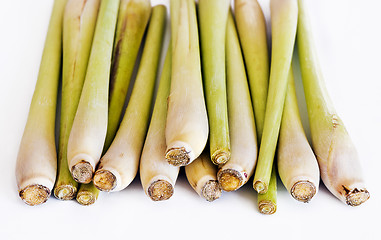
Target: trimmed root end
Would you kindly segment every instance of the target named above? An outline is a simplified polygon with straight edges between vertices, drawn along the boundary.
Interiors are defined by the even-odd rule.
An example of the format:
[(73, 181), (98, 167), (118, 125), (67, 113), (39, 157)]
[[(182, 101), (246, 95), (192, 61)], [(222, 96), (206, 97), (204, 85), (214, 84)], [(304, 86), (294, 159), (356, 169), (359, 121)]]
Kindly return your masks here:
[(54, 188), (54, 195), (57, 199), (64, 200), (70, 200), (74, 198), (76, 194), (77, 190), (77, 188), (71, 185), (62, 185)]
[(270, 201), (265, 200), (258, 203), (259, 212), (260, 211), (263, 215), (264, 214), (270, 215), (275, 213), (276, 211), (276, 204), (274, 204), (274, 203)]
[(315, 185), (311, 182), (306, 180), (301, 180), (303, 181), (299, 181), (294, 184), (291, 189), (290, 192), (293, 198), (297, 200), (305, 203), (309, 202), (316, 193), (316, 189)]
[(172, 184), (167, 181), (163, 180), (157, 180), (150, 185), (148, 189), (148, 194), (150, 198), (154, 201), (158, 201), (167, 200), (172, 196), (174, 191), (174, 186), (173, 188)]
[(224, 191), (232, 191), (236, 190), (242, 186), (243, 182), (243, 178), (240, 172), (236, 170), (232, 169), (225, 169), (218, 172), (218, 181), (221, 187)]
[(212, 162), (216, 165), (222, 165), (229, 161), (230, 159), (230, 151), (223, 149), (219, 149), (214, 152), (211, 157)]
[(206, 200), (210, 202), (215, 200), (219, 198), (221, 195), (221, 189), (219, 184), (218, 181), (214, 180), (209, 180), (204, 186), (202, 189), (202, 195)]
[(92, 193), (93, 192), (84, 191), (80, 191), (82, 192), (78, 192), (76, 199), (79, 204), (87, 206), (93, 204), (97, 199), (97, 195)]
[(89, 163), (85, 161), (81, 161), (72, 167), (71, 172), (74, 180), (80, 183), (90, 183), (92, 179), (93, 172), (93, 168), (90, 163)]
[(50, 196), (50, 189), (44, 186), (37, 184), (33, 184), (35, 185), (30, 185), (21, 190), (20, 189), (19, 195), (22, 200), (27, 204), (31, 206), (39, 205), (40, 204), (45, 203)]
[(265, 194), (268, 190), (268, 186), (263, 182), (259, 180), (258, 179), (255, 183), (254, 181), (253, 188), (260, 194)]
[(186, 165), (190, 162), (190, 158), (189, 154), (184, 147), (178, 147), (176, 148), (171, 148), (167, 150), (165, 157), (167, 160), (169, 164), (176, 166), (184, 166)]
[(111, 172), (107, 170), (98, 170), (94, 175), (93, 184), (94, 182), (95, 187), (102, 191), (104, 191), (108, 192), (112, 190), (116, 187), (116, 183), (117, 183), (115, 175)]
[(358, 206), (360, 205), (369, 199), (370, 195), (368, 191), (365, 189), (358, 189), (356, 188), (352, 190), (346, 195), (346, 203), (351, 206)]

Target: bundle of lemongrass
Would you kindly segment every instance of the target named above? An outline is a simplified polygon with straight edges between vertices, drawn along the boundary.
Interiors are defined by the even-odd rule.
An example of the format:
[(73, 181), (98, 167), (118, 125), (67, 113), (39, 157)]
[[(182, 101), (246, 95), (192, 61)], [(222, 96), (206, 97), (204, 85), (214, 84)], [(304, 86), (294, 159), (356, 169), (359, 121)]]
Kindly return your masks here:
[[(151, 7), (150, 0), (55, 0), (41, 63), (40, 70), (17, 160), (16, 173), (20, 196), (30, 206), (47, 201), (54, 186), (54, 196), (62, 200), (76, 199), (80, 204), (89, 205), (96, 201), (99, 191), (121, 191), (131, 183), (139, 171), (144, 192), (154, 201), (169, 199), (173, 194), (180, 167), (184, 165), (187, 179), (196, 192), (208, 201), (218, 199), (223, 191), (235, 191), (245, 184), (254, 174), (253, 187), (258, 193), (258, 207), (261, 213), (273, 214), (277, 207), (277, 174), (291, 196), (299, 201), (309, 202), (318, 191), (320, 176), (327, 187), (336, 197), (351, 206), (360, 205), (370, 197), (365, 187), (356, 150), (341, 120), (336, 113), (325, 88), (314, 47), (305, 0), (271, 0), (271, 64), (269, 58), (265, 19), (257, 0), (234, 0), (234, 13), (229, 0), (199, 0), (198, 7), (194, 0), (172, 0), (170, 4), (171, 36), (151, 117), (151, 103), (153, 99), (165, 28), (166, 8), (161, 5)], [(302, 76), (311, 130), (312, 146), (308, 142), (300, 119), (292, 67), (296, 36)], [(62, 99), (58, 151), (58, 160), (55, 145), (55, 128), (56, 100), (59, 93)], [(135, 64), (138, 70), (123, 118), (122, 113)], [(62, 93), (58, 92), (62, 57)], [(142, 50), (140, 64), (135, 63), (141, 45)]]

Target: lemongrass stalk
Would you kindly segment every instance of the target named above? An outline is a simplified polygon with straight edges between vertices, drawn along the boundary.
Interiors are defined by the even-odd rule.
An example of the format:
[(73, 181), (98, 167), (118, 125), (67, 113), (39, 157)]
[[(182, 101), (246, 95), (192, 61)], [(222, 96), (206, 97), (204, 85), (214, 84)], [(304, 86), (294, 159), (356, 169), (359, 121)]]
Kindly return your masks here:
[(86, 184), (81, 184), (78, 191), (76, 198), (77, 202), (83, 205), (87, 206), (96, 203), (94, 202), (98, 199), (99, 191), (94, 185), (91, 181), (90, 183)]
[(277, 154), (277, 163), (279, 175), (285, 187), (290, 193), (292, 197), (299, 201), (308, 202), (317, 193), (320, 179), (319, 167), (315, 156), (309, 144), (304, 131), (299, 113), (292, 68), (290, 66), (287, 92), (279, 136)]
[(74, 198), (77, 192), (78, 184), (72, 177), (68, 167), (67, 154), (67, 145), (70, 132), (77, 108), (82, 89), (91, 48), (100, 1), (98, 0), (69, 0), (65, 10), (63, 24), (63, 49), (62, 92), (61, 109), (60, 132), (58, 158), (58, 166), (57, 177), (54, 189), (54, 196), (59, 199), (64, 200), (69, 200)]
[(179, 167), (168, 164), (165, 158), (166, 143), (165, 142), (165, 129), (167, 110), (167, 100), (170, 89), (171, 65), (171, 42), (168, 47), (167, 53), (162, 72), (150, 124), (142, 152), (139, 169), (141, 182), (146, 195), (155, 201), (167, 200), (174, 194), (174, 187), (179, 171)]
[(198, 31), (195, 4), (194, 0), (171, 0), (171, 15), (172, 61), (171, 85), (170, 94), (168, 100), (168, 109), (166, 127), (166, 142), (167, 148), (165, 156), (169, 163), (176, 166), (183, 166), (188, 164), (197, 158), (201, 153), (205, 147), (208, 137), (208, 120), (204, 97), (201, 73)]
[(235, 0), (235, 16), (239, 37), (246, 66), (254, 111), (258, 142), (262, 141), (261, 140), (263, 130), (268, 89), (269, 73), (270, 68), (269, 65), (269, 59), (267, 41), (265, 17), (257, 0)]
[(211, 162), (209, 154), (205, 151), (195, 160), (189, 165), (185, 166), (185, 171), (187, 179), (190, 184), (197, 194), (205, 199), (210, 202), (218, 199), (221, 195), (221, 189), (216, 177), (217, 173), (217, 167)]
[(272, 51), (270, 75), (268, 96), (267, 100), (263, 131), (256, 170), (254, 178), (253, 186), (256, 191), (263, 194), (267, 191), (271, 175), (271, 171), (275, 154), (281, 121), (284, 104), (287, 88), (288, 73), (291, 63), (295, 39), (298, 15), (298, 9), (297, 0), (271, 0), (270, 5), (271, 10), (272, 42)]
[(91, 181), (95, 167), (99, 161), (102, 151), (105, 139), (107, 129), (108, 107), (108, 93), (112, 48), (119, 4), (119, 0), (103, 0), (101, 3), (95, 31), (85, 79), (80, 99), (69, 137), (67, 154), (68, 158), (68, 165), (73, 177), (77, 182), (84, 183), (88, 183)]
[(231, 149), (231, 159), (219, 169), (217, 176), (222, 189), (226, 191), (231, 191), (236, 190), (246, 183), (248, 179), (252, 176), (257, 158), (258, 151), (256, 133), (255, 123), (252, 104), (247, 80), (245, 67), (241, 51), (240, 45), (234, 20), (231, 11), (228, 17), (226, 35), (227, 87), (228, 107)]
[(121, 0), (116, 30), (116, 35), (114, 43), (114, 49), (110, 80), (109, 100), (108, 121), (108, 125), (105, 143), (104, 146), (104, 152), (107, 150), (115, 136), (121, 117), (124, 104), (126, 98), (127, 92), (137, 57), (144, 33), (148, 24), (151, 12), (151, 7), (150, 0)]
[(49, 197), (56, 178), (57, 164), (57, 157), (55, 141), (55, 127), (56, 105), (61, 66), (62, 34), (62, 29), (63, 15), (66, 3), (66, 0), (55, 0), (54, 3), (47, 33), (38, 76), (24, 132), (21, 141), (17, 158), (16, 169), (16, 179), (20, 196), (23, 201), (29, 205), (37, 205), (45, 202)]
[(156, 78), (158, 65), (163, 39), (165, 25), (166, 9), (164, 5), (158, 5), (153, 7), (151, 19), (148, 28), (147, 35), (138, 72), (127, 109), (124, 116), (115, 138), (110, 147), (102, 158), (93, 179), (95, 186), (102, 191), (120, 191), (127, 187), (132, 181), (136, 175), (139, 165), (139, 161), (147, 130)]
[(266, 193), (262, 194), (258, 194), (258, 208), (261, 213), (270, 215), (275, 213), (277, 209), (277, 186), (276, 169), (275, 165), (273, 165), (270, 182), (269, 185), (268, 190)]
[(210, 131), (209, 136), (209, 142), (211, 158), (212, 162), (218, 165), (226, 163), (231, 158), (230, 145), (226, 86), (225, 51), (226, 25), (230, 3), (230, 0), (199, 0), (198, 9), (198, 15), (200, 26), (200, 37), (202, 64), (202, 69), (209, 124)]
[(312, 146), (319, 164), (321, 177), (324, 183), (331, 193), (339, 199), (349, 205), (354, 206), (358, 206), (367, 200), (370, 196), (365, 186), (360, 161), (355, 147), (342, 121), (338, 115), (332, 103), (325, 85), (323, 75), (320, 68), (318, 59), (313, 40), (312, 30), (309, 22), (306, 2), (299, 0), (299, 8), (300, 6), (297, 38), (298, 49), (302, 76), (311, 132)]

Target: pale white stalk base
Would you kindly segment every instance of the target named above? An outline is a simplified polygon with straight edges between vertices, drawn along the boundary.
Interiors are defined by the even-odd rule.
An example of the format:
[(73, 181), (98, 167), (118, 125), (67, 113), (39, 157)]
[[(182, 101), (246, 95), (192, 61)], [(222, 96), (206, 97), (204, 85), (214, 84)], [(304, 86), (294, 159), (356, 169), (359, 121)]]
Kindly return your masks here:
[(43, 203), (47, 201), (50, 196), (51, 191), (50, 190), (50, 189), (45, 186), (38, 184), (32, 184), (34, 185), (29, 185), (19, 191), (19, 195), (22, 200), (27, 204), (31, 206), (38, 205)]
[(196, 157), (190, 145), (184, 142), (178, 141), (171, 143), (171, 146), (168, 146), (167, 149), (165, 156), (169, 164), (176, 166), (183, 166), (188, 165), (190, 161)]
[(146, 193), (153, 201), (158, 201), (167, 200), (173, 195), (174, 191), (174, 187), (171, 183), (171, 180), (165, 176), (157, 176), (152, 179), (151, 178), (151, 183), (150, 183)]
[(307, 180), (299, 180), (294, 183), (290, 191), (290, 193), (294, 199), (299, 200), (297, 201), (305, 202), (305, 203), (309, 202), (316, 193), (316, 186), (314, 183)]
[(91, 156), (87, 154), (82, 153), (76, 155), (72, 158), (71, 159), (69, 166), (72, 176), (74, 180), (80, 183), (87, 183), (91, 182), (91, 181), (95, 167), (95, 161)]
[(206, 200), (210, 202), (215, 200), (219, 198), (221, 195), (221, 189), (217, 180), (208, 180), (204, 185), (202, 189), (202, 195)]
[(246, 183), (248, 179), (248, 174), (240, 165), (236, 164), (230, 164), (230, 161), (221, 168), (220, 169), (217, 174), (218, 181), (221, 187), (224, 191), (234, 191), (238, 189)]
[(115, 191), (119, 191), (123, 189), (120, 185), (121, 181), (122, 181), (121, 176), (118, 171), (113, 168), (109, 167), (102, 167), (102, 168), (96, 171), (94, 175), (93, 182), (96, 188), (97, 188), (102, 191), (110, 192)]
[(265, 200), (264, 200), (258, 203), (258, 205), (259, 211), (263, 214), (265, 214), (270, 215), (275, 213), (276, 211), (276, 206), (273, 202)]

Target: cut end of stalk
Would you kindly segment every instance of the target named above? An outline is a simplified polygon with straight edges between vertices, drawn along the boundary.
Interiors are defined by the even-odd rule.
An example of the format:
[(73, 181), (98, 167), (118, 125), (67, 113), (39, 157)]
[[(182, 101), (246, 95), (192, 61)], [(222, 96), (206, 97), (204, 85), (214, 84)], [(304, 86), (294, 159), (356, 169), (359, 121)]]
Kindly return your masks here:
[(150, 198), (154, 201), (158, 201), (167, 200), (173, 195), (174, 189), (173, 185), (167, 181), (163, 180), (157, 180), (150, 185), (148, 189), (148, 194)]
[(347, 193), (346, 198), (346, 203), (351, 206), (359, 206), (370, 198), (370, 196), (369, 192), (365, 189), (359, 189), (355, 188)]
[(174, 147), (176, 148), (171, 148), (167, 150), (165, 157), (167, 160), (169, 164), (176, 166), (183, 166), (187, 165), (190, 161), (189, 151), (188, 153), (185, 148), (186, 147)]
[(27, 204), (31, 206), (39, 205), (40, 204), (45, 203), (50, 196), (50, 191), (47, 187), (37, 184), (33, 184), (35, 185), (30, 185), (21, 190), (20, 189), (19, 195), (23, 201)]
[(81, 161), (72, 167), (71, 172), (74, 180), (80, 183), (90, 183), (92, 179), (93, 171), (91, 164), (85, 161)]
[(76, 199), (79, 204), (87, 206), (93, 204), (97, 199), (97, 195), (94, 194), (94, 193), (86, 191), (80, 191), (77, 195)]
[(207, 201), (211, 202), (217, 199), (221, 196), (221, 192), (222, 192), (219, 184), (218, 181), (214, 180), (209, 180), (204, 186), (202, 190), (202, 195)]
[(116, 186), (117, 181), (115, 176), (111, 171), (105, 170), (98, 170), (94, 175), (93, 184), (94, 182), (95, 187), (102, 191), (104, 191), (108, 192), (114, 189)]
[(268, 186), (263, 182), (259, 180), (258, 180), (254, 182), (253, 187), (259, 194), (265, 194), (268, 190)]
[(224, 169), (218, 172), (218, 181), (223, 191), (232, 191), (236, 190), (243, 185), (243, 178), (240, 172), (236, 170), (232, 169)]
[(265, 200), (258, 203), (259, 212), (260, 211), (263, 215), (264, 214), (270, 215), (275, 213), (276, 211), (276, 206), (273, 202)]
[(295, 183), (292, 187), (290, 191), (293, 198), (297, 200), (305, 203), (309, 202), (316, 193), (316, 189), (315, 185), (311, 182), (302, 180)]
[(212, 162), (216, 165), (222, 165), (229, 161), (230, 159), (230, 151), (225, 149), (219, 149), (215, 151), (214, 152), (211, 157)]
[(71, 185), (60, 185), (62, 186), (55, 187), (54, 190), (54, 195), (57, 199), (64, 200), (70, 200), (74, 198), (76, 194), (77, 190), (77, 188)]

